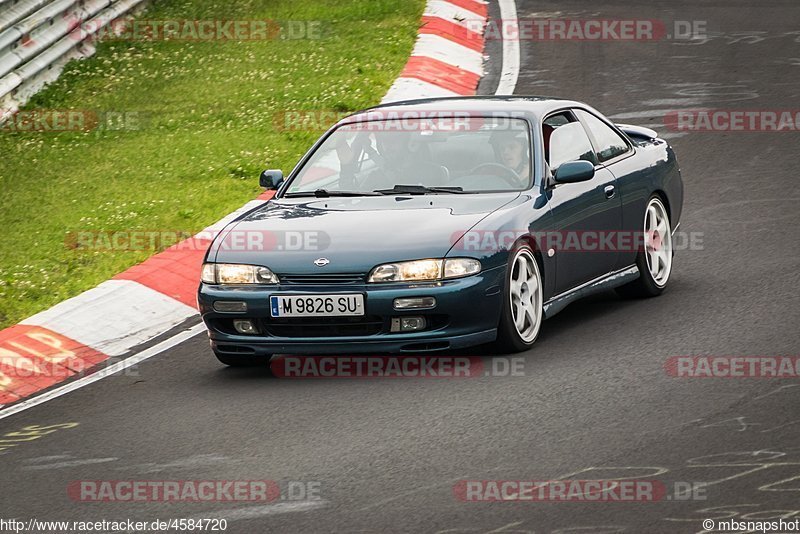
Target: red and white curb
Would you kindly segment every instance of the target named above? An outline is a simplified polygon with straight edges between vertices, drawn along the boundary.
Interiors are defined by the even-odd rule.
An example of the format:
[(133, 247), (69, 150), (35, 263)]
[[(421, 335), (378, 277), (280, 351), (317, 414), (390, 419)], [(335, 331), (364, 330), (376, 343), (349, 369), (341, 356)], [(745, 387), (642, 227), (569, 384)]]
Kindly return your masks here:
[(488, 4), (481, 0), (429, 0), (425, 9), (417, 41), (407, 64), (384, 98), (383, 103), (418, 98), (475, 95), (478, 84), (484, 72), (483, 68), (484, 30), (488, 17)]
[(112, 357), (119, 357), (197, 315), (196, 294), (203, 257), (214, 236), (230, 221), (272, 197), (273, 192), (267, 192), (196, 235), (175, 245), (89, 290), (24, 320), (19, 324), (0, 331), (0, 406), (15, 402), (77, 375)]
[[(75, 376), (113, 357), (125, 356), (133, 349), (167, 332), (197, 315), (196, 294), (204, 252), (213, 238), (229, 221), (270, 199), (273, 192), (267, 192), (194, 236), (173, 246), (90, 290), (56, 305), (0, 332), (0, 406), (14, 403)], [(408, 63), (383, 100), (387, 102), (426, 97), (474, 95), (483, 73), (483, 32), (488, 16), (487, 3), (480, 0), (428, 0), (418, 38)], [(201, 331), (199, 326), (191, 329), (100, 371), (37, 397), (36, 401), (49, 400), (129, 366), (170, 347)], [(0, 419), (21, 410), (23, 402), (0, 413)]]

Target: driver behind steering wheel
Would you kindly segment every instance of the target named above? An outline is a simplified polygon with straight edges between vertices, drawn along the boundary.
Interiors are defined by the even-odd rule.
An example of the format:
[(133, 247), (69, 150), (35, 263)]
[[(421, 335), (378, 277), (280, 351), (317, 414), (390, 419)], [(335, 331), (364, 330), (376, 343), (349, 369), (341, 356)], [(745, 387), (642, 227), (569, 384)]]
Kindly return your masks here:
[(515, 172), (520, 180), (527, 180), (530, 175), (530, 159), (528, 142), (528, 138), (525, 132), (505, 131), (498, 131), (491, 135), (490, 142), (494, 151), (497, 163), (502, 165)]

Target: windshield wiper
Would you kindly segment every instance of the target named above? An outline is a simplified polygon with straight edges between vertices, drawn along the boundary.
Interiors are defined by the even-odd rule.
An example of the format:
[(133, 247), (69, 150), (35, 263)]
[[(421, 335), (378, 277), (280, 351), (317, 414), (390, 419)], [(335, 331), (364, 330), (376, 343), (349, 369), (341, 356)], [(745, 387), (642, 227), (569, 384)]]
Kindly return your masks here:
[(287, 193), (283, 196), (286, 198), (311, 197), (321, 198), (336, 197), (348, 197), (371, 196), (376, 196), (379, 194), (375, 192), (343, 191), (335, 190), (318, 189), (314, 191), (294, 192)]
[(466, 193), (462, 187), (429, 187), (417, 185), (396, 185), (390, 189), (375, 190), (376, 193), (387, 195), (396, 194), (433, 194), (446, 193), (461, 194)]

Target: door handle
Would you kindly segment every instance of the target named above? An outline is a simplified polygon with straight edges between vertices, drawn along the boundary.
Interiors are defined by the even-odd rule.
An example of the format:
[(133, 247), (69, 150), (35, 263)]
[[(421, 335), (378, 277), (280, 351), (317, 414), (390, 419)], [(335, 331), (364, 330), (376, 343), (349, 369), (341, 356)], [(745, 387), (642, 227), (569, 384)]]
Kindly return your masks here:
[(604, 188), (605, 195), (607, 199), (612, 199), (615, 195), (615, 186), (613, 185), (609, 185)]

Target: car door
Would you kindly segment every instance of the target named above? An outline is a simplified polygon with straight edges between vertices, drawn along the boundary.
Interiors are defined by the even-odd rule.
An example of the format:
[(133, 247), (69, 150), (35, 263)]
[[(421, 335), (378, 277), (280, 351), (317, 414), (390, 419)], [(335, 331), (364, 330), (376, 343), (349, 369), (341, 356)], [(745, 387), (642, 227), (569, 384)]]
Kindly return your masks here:
[(565, 110), (549, 115), (543, 122), (543, 138), (546, 144), (545, 154), (551, 173), (555, 172), (561, 164), (571, 161), (586, 160), (596, 165), (593, 179), (583, 182), (551, 185), (548, 189), (549, 201), (555, 227), (548, 233), (546, 245), (548, 254), (556, 257), (556, 293), (562, 293), (612, 271), (617, 264), (617, 249), (609, 244), (603, 237), (618, 230), (621, 222), (621, 202), (616, 190), (616, 178), (598, 159), (595, 149), (583, 125), (572, 110)]
[(618, 245), (617, 269), (629, 266), (635, 263), (638, 246), (643, 238), (643, 218), (644, 208), (649, 198), (647, 174), (651, 170), (643, 169), (633, 147), (625, 137), (614, 129), (611, 125), (589, 110), (575, 109), (575, 114), (584, 125), (594, 145), (599, 162), (615, 176), (617, 193), (621, 202), (621, 217), (620, 228), (622, 232), (615, 241)]

